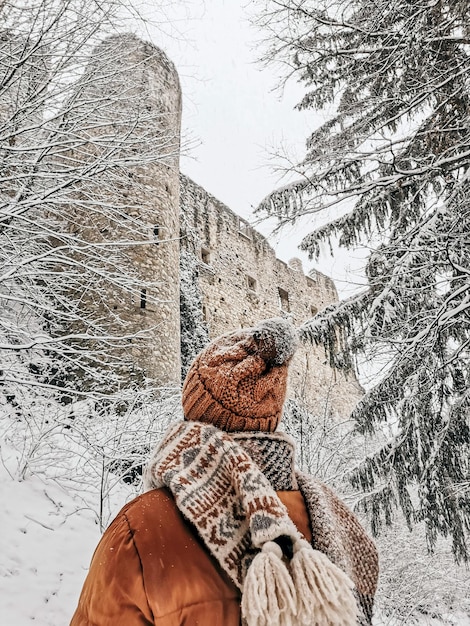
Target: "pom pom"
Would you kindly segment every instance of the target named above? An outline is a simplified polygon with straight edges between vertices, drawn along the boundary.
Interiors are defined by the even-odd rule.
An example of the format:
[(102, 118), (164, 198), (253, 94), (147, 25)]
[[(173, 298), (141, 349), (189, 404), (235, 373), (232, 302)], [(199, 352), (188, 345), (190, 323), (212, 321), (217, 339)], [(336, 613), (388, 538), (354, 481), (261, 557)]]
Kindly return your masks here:
[(243, 616), (248, 626), (271, 626), (275, 624), (281, 626), (294, 626), (297, 601), (296, 594), (290, 574), (282, 559), (282, 551), (279, 545), (269, 540), (263, 546), (262, 550), (256, 555), (248, 569), (244, 584), (241, 606)]
[(293, 539), (288, 535), (281, 535), (273, 539), (276, 544), (280, 546), (283, 556), (287, 558), (290, 561), (292, 558), (294, 553), (293, 546)]
[(262, 321), (253, 331), (253, 336), (258, 345), (258, 353), (268, 364), (279, 366), (283, 364), (293, 356), (298, 344), (298, 339), (296, 331), (293, 325), (290, 321), (283, 318), (274, 318)]
[(352, 591), (354, 586), (349, 577), (340, 569), (330, 561), (326, 555), (317, 550), (313, 550), (307, 542), (301, 541), (296, 544), (294, 556), (291, 562), (291, 572), (297, 594), (297, 623), (312, 626), (357, 626), (357, 604)]

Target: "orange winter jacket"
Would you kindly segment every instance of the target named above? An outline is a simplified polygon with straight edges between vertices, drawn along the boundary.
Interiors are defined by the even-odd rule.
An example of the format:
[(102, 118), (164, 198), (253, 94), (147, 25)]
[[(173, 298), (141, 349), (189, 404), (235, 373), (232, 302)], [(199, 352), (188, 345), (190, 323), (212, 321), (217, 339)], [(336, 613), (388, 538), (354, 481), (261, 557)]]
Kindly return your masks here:
[[(126, 505), (120, 512), (104, 534), (94, 554), (71, 626), (240, 626), (240, 592), (211, 556), (189, 523), (183, 519), (169, 491), (163, 488), (147, 492)], [(280, 499), (286, 506), (294, 523), (307, 540), (312, 541), (308, 514), (300, 491), (277, 491)]]

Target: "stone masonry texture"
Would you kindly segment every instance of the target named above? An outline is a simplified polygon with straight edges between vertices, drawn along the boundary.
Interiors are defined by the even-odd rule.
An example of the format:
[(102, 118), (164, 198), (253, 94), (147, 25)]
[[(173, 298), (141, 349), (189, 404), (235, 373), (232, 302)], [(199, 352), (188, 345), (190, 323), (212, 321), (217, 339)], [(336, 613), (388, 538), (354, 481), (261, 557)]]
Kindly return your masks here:
[[(181, 212), (191, 237), (182, 237), (181, 246), (192, 246), (199, 260), (199, 285), (202, 296), (203, 315), (211, 338), (238, 328), (254, 325), (261, 319), (278, 316), (289, 316), (297, 327), (324, 307), (338, 300), (336, 289), (332, 280), (320, 272), (312, 271), (308, 277), (304, 274), (301, 260), (294, 258), (287, 264), (276, 258), (274, 251), (265, 238), (244, 220), (187, 177), (181, 175)], [(317, 415), (331, 415), (337, 418), (348, 416), (361, 394), (361, 388), (352, 373), (348, 377), (329, 366), (323, 348), (300, 345), (290, 368), (289, 385), (289, 396), (305, 403), (310, 411)]]

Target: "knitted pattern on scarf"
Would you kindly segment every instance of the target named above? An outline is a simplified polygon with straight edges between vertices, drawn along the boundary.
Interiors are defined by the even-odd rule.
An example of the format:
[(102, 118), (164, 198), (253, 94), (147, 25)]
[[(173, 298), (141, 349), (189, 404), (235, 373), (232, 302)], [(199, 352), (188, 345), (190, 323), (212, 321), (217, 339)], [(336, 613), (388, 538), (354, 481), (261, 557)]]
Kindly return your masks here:
[[(357, 623), (365, 626), (371, 623), (372, 606), (378, 574), (377, 556), (375, 547), (354, 516), (327, 487), (305, 475), (294, 472), (294, 443), (285, 433), (226, 433), (212, 426), (196, 422), (180, 422), (171, 427), (150, 462), (144, 476), (145, 489), (165, 487), (169, 488), (181, 513), (194, 525), (209, 550), (238, 587), (243, 591), (248, 569), (263, 545), (281, 536), (289, 536), (293, 542), (306, 543), (289, 517), (287, 510), (276, 495), (276, 490), (300, 489), (304, 497), (311, 522), (313, 548), (323, 553), (351, 579), (358, 604)], [(338, 619), (337, 624), (349, 623)]]
[(373, 602), (376, 590), (379, 570), (377, 550), (374, 543), (365, 532), (357, 518), (335, 494), (329, 487), (308, 475), (295, 470), (295, 445), (293, 440), (284, 433), (278, 431), (274, 433), (231, 433), (232, 438), (239, 443), (256, 463), (276, 491), (300, 489), (308, 511), (312, 533), (312, 547), (326, 554), (331, 561), (345, 572), (353, 580), (358, 606), (358, 625), (367, 626), (372, 623)]
[(286, 507), (281, 503), (270, 483), (247, 453), (230, 435), (213, 426), (195, 422), (181, 422), (170, 428), (146, 471), (144, 485), (146, 489), (166, 486), (172, 492), (179, 510), (197, 529), (205, 544), (238, 587), (242, 589), (248, 567), (261, 546), (283, 534), (300, 539), (301, 535), (289, 517)]
[(356, 517), (334, 493), (331, 489), (324, 484), (301, 472), (296, 472), (296, 478), (298, 486), (304, 498), (309, 515), (312, 532), (312, 547), (324, 553), (330, 560), (347, 574), (354, 584), (354, 590), (358, 604), (358, 625), (363, 626), (368, 626), (372, 624), (372, 617), (374, 598), (377, 586), (379, 571), (378, 554), (375, 544), (367, 534)]

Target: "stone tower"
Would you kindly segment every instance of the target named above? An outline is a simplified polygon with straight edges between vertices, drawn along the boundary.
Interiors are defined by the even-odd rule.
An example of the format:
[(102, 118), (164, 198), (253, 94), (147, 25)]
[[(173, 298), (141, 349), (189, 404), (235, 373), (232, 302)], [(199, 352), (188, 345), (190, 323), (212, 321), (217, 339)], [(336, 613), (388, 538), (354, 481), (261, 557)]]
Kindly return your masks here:
[[(121, 362), (125, 381), (135, 374), (149, 378), (158, 384), (180, 384), (179, 247), (179, 169), (181, 94), (178, 75), (173, 64), (161, 50), (131, 34), (111, 36), (97, 46), (82, 78), (79, 82), (70, 120), (70, 129), (78, 118), (82, 120), (80, 131), (83, 141), (68, 156), (68, 162), (82, 168), (87, 161), (103, 165), (103, 173), (93, 179), (90, 187), (78, 181), (75, 202), (71, 210), (70, 229), (80, 233), (81, 238), (103, 248), (102, 263), (107, 272), (101, 281), (99, 275), (90, 287), (84, 285), (80, 302), (89, 327), (99, 322), (100, 332), (121, 338), (114, 346), (113, 366)], [(113, 265), (121, 269), (113, 281)]]

